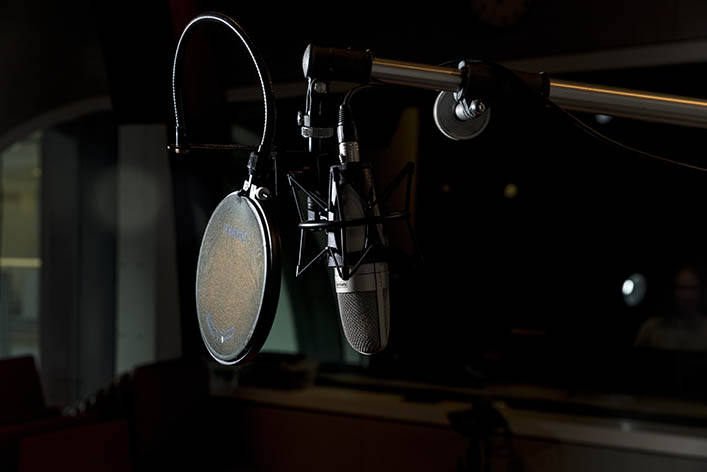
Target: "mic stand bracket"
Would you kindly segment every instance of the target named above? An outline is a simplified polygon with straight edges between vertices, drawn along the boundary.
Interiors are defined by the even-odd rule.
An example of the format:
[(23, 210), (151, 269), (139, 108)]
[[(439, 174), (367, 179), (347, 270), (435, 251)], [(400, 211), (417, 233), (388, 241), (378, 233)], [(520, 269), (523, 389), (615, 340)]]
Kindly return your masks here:
[[(334, 136), (334, 129), (331, 127), (321, 127), (319, 122), (322, 120), (322, 114), (323, 100), (328, 91), (328, 86), (327, 82), (313, 78), (309, 78), (306, 95), (306, 108), (304, 113), (298, 112), (297, 123), (301, 128), (301, 135), (308, 139), (312, 138), (321, 139), (330, 138)], [(310, 147), (314, 147), (312, 142)]]
[(493, 102), (505, 97), (515, 97), (520, 82), (525, 88), (548, 98), (550, 91), (550, 80), (546, 73), (531, 73), (509, 70), (497, 64), (478, 61), (461, 61), (458, 66), (461, 74), (460, 87), (454, 94), (458, 101), (464, 101), (469, 104), (476, 100)]

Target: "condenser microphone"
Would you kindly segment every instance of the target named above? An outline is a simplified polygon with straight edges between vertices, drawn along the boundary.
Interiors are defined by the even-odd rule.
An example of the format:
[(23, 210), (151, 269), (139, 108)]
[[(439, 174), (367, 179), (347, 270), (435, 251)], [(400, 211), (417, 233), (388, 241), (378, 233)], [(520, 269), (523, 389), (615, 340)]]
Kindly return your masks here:
[(360, 161), (358, 140), (354, 123), (348, 106), (341, 105), (337, 130), (340, 164), (330, 167), (329, 193), (330, 221), (339, 220), (343, 223), (340, 229), (328, 232), (328, 245), (331, 249), (328, 265), (334, 268), (334, 280), (341, 323), (347, 341), (354, 350), (366, 356), (381, 352), (387, 345), (389, 330), (389, 281), (388, 266), (384, 254), (387, 243), (381, 224), (370, 223), (370, 219), (380, 216), (374, 185), (373, 173), (370, 164)]

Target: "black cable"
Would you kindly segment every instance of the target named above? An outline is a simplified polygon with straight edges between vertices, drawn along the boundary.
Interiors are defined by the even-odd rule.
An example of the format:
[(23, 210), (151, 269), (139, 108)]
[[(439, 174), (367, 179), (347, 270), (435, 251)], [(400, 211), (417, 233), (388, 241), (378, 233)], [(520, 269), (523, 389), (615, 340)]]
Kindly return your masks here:
[(359, 85), (348, 90), (342, 102), (339, 107), (338, 121), (337, 126), (337, 136), (339, 140), (343, 139), (347, 141), (358, 141), (358, 135), (351, 105), (351, 101), (356, 94), (362, 90), (373, 88), (372, 85), (365, 84), (367, 85)]
[(365, 84), (367, 85), (361, 85), (351, 88), (353, 89), (348, 90), (345, 96), (341, 105), (342, 106), (350, 107), (349, 103), (355, 94), (364, 89), (372, 88), (373, 86), (369, 84)]
[(605, 135), (583, 122), (578, 118), (560, 107), (551, 101), (547, 99), (547, 105), (553, 112), (564, 115), (568, 119), (572, 121), (574, 125), (586, 134), (595, 139), (606, 144), (611, 145), (621, 150), (630, 152), (678, 166), (688, 168), (692, 170), (703, 172), (707, 172), (707, 168), (702, 167), (668, 158), (629, 146), (613, 139)]
[(707, 168), (679, 161), (655, 154), (629, 146), (602, 134), (553, 102), (545, 96), (531, 89), (516, 73), (509, 69), (498, 64), (483, 62), (498, 71), (513, 82), (511, 85), (538, 102), (538, 105), (547, 109), (564, 119), (569, 120), (572, 124), (590, 137), (620, 150), (635, 153), (650, 158), (674, 165), (691, 169), (696, 171), (707, 172)]

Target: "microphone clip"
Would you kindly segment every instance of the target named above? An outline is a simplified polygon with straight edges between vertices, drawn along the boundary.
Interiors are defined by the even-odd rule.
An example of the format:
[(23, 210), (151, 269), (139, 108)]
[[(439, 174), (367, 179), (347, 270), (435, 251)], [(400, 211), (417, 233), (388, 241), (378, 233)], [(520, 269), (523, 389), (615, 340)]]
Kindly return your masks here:
[[(368, 196), (361, 198), (362, 207), (369, 210), (384, 204), (404, 180), (406, 184), (405, 203), (402, 209), (378, 216), (373, 211), (366, 211), (366, 216), (346, 219), (340, 200), (333, 201), (324, 201), (319, 194), (304, 187), (295, 177), (293, 173), (287, 173), (288, 181), (298, 214), (300, 234), (300, 241), (296, 274), (297, 278), (318, 261), (326, 257), (332, 262), (341, 278), (346, 281), (352, 276), (364, 261), (378, 247), (383, 245), (379, 237), (374, 236), (376, 225), (404, 220), (412, 237), (414, 238), (410, 219), (411, 213), (410, 209), (412, 181), (415, 164), (409, 161), (377, 198)], [(332, 233), (339, 245), (329, 244), (311, 259), (306, 261), (306, 236), (308, 232), (321, 232)], [(347, 166), (366, 167), (366, 163), (349, 163), (331, 167), (330, 172), (330, 185), (332, 195), (341, 195), (347, 178), (342, 168)], [(352, 254), (350, 250), (346, 230), (355, 227), (366, 227), (366, 235), (363, 247), (357, 249), (355, 253), (357, 260), (355, 264), (349, 264), (348, 256)], [(307, 197), (311, 203), (319, 209), (320, 219), (307, 219), (306, 209), (300, 204), (302, 195)]]
[(306, 94), (306, 101), (304, 113), (298, 112), (297, 123), (301, 130), (301, 135), (305, 138), (326, 139), (334, 136), (334, 129), (331, 127), (322, 127), (318, 122), (324, 96), (328, 93), (328, 83), (314, 78), (309, 78)]

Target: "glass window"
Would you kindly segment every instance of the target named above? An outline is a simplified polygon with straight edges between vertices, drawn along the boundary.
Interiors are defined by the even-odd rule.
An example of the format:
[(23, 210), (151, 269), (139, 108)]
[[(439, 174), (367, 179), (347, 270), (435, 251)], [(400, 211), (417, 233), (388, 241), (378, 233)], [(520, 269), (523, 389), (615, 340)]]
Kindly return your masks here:
[(0, 202), (1, 207), (0, 226), (0, 357), (31, 354), (39, 361), (39, 285), (41, 264), (40, 253), (40, 203), (41, 160), (40, 145), (42, 132), (36, 132), (0, 153)]

